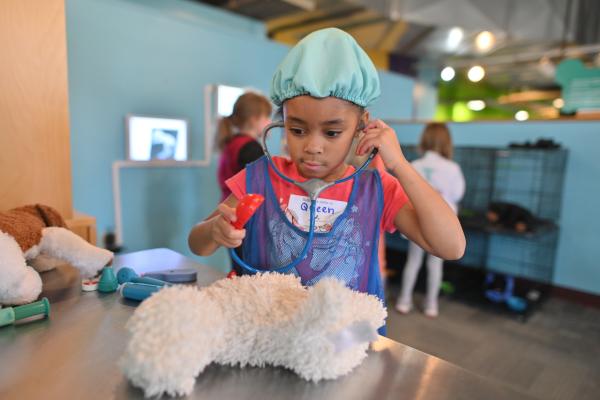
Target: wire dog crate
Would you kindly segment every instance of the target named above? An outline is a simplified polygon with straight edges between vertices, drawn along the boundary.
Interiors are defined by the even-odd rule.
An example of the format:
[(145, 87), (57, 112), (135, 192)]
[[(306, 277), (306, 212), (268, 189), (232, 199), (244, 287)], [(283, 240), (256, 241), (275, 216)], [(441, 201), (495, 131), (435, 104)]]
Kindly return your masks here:
[[(559, 229), (558, 224), (562, 203), (562, 195), (568, 152), (564, 149), (517, 149), (486, 147), (456, 147), (454, 151), (454, 160), (461, 166), (466, 182), (466, 191), (460, 206), (460, 214), (467, 240), (467, 246), (464, 257), (457, 262), (465, 266), (487, 269), (499, 273), (545, 283), (552, 282), (554, 270), (555, 256), (559, 238)], [(488, 224), (485, 214), (491, 202), (503, 202), (512, 203), (527, 209), (541, 221), (534, 230), (524, 233), (499, 229)], [(406, 251), (406, 240), (401, 239), (399, 235), (388, 235), (388, 246), (399, 251)], [(402, 146), (405, 156), (410, 162), (419, 156), (415, 146)]]

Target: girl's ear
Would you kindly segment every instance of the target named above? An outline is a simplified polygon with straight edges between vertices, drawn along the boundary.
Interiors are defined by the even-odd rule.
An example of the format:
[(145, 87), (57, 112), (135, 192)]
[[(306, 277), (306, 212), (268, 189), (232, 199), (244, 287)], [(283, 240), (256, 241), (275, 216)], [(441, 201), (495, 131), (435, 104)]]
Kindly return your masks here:
[(359, 138), (364, 134), (364, 130), (366, 127), (368, 123), (369, 119), (369, 112), (365, 109), (359, 117), (359, 119), (356, 131), (354, 135), (354, 138)]
[(369, 121), (370, 116), (369, 111), (365, 110), (362, 114), (359, 121), (359, 130), (361, 131), (365, 129)]

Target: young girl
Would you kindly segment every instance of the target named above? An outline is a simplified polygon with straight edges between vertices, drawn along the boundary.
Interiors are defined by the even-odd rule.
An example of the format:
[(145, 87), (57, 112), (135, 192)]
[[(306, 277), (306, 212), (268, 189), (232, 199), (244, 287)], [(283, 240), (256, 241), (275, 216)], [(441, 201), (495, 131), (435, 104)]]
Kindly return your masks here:
[(246, 164), (254, 161), (263, 155), (262, 148), (257, 141), (264, 127), (270, 123), (270, 117), (272, 110), (269, 100), (260, 94), (252, 92), (246, 92), (239, 97), (234, 105), (232, 114), (220, 120), (217, 135), (217, 146), (221, 153), (218, 169), (218, 181), (222, 194), (221, 201), (225, 200), (231, 193), (230, 189), (226, 186), (226, 181), (244, 168)]
[[(457, 205), (464, 195), (465, 183), (462, 172), (458, 164), (452, 161), (452, 143), (450, 133), (446, 125), (441, 123), (430, 123), (425, 128), (420, 140), (419, 149), (424, 156), (411, 164), (444, 199), (456, 214), (458, 208)], [(412, 294), (416, 278), (422, 263), (424, 250), (416, 244), (410, 241), (407, 259), (404, 269), (401, 293), (397, 301), (396, 309), (403, 314), (408, 313), (412, 307)], [(430, 253), (427, 260), (428, 274), (427, 290), (424, 308), (425, 315), (435, 318), (438, 314), (438, 295), (442, 277), (443, 260)]]
[[(351, 36), (338, 29), (324, 29), (308, 35), (291, 50), (276, 70), (271, 84), (271, 100), (282, 109), (290, 159), (275, 157), (273, 161), (286, 176), (298, 180), (317, 178), (331, 182), (352, 174), (354, 170), (345, 160), (355, 136), (364, 131), (356, 150), (357, 155), (364, 155), (377, 148), (384, 165), (392, 174), (374, 169), (364, 171), (357, 177), (329, 188), (322, 192), (317, 203), (318, 215), (313, 243), (306, 257), (289, 273), (299, 275), (304, 285), (311, 285), (324, 277), (336, 277), (352, 289), (377, 295), (383, 302), (383, 287), (379, 272), (377, 252), (380, 231), (397, 229), (428, 251), (446, 259), (455, 259), (462, 256), (466, 244), (462, 229), (453, 211), (439, 195), (411, 166), (404, 157), (394, 131), (380, 120), (371, 121), (365, 108), (380, 95), (378, 74), (372, 62)], [(194, 227), (189, 236), (189, 246), (198, 255), (210, 255), (220, 246), (234, 248), (243, 244), (243, 260), (249, 264), (265, 270), (276, 269), (298, 259), (307, 239), (308, 211), (306, 192), (278, 177), (264, 156), (226, 182), (233, 193), (204, 221)], [(260, 193), (267, 199), (243, 229), (237, 230), (231, 226), (239, 199), (246, 193)]]

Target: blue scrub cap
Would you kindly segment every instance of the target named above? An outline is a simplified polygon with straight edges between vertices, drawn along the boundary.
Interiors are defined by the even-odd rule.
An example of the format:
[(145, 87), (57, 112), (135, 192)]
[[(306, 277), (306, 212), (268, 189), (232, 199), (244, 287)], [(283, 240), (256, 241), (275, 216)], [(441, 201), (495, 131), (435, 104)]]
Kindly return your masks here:
[(337, 28), (327, 28), (309, 34), (293, 47), (276, 70), (271, 83), (270, 96), (273, 102), (279, 107), (285, 100), (302, 95), (308, 95), (318, 98), (322, 98), (331, 96), (349, 101), (363, 107), (369, 106), (380, 96), (380, 84), (378, 74), (372, 62), (368, 56), (351, 35)]

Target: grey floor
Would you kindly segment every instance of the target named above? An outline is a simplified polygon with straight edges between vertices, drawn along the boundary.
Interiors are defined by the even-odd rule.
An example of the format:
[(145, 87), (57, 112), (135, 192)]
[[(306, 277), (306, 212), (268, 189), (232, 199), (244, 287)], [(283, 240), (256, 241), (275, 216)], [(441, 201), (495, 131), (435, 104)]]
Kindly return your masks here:
[[(401, 315), (393, 309), (393, 303), (388, 305), (388, 337), (453, 363), (484, 376), (509, 384), (518, 390), (541, 399), (600, 399), (600, 310), (579, 305), (559, 299), (549, 299), (525, 324), (508, 317), (490, 313), (473, 306), (440, 298), (440, 316), (436, 319), (427, 318), (418, 309), (407, 315)], [(388, 298), (395, 298), (399, 285), (391, 284), (388, 290)], [(415, 305), (419, 306), (422, 296), (415, 293)]]

